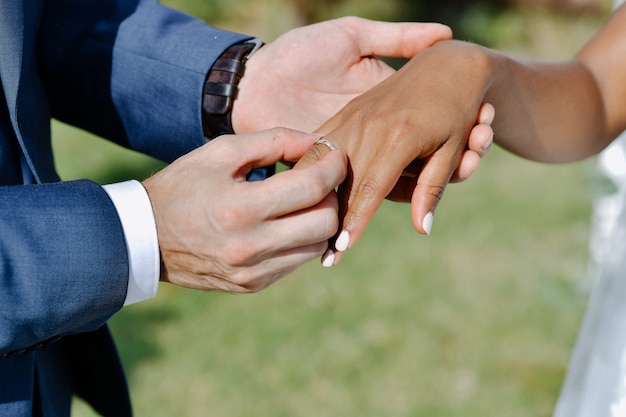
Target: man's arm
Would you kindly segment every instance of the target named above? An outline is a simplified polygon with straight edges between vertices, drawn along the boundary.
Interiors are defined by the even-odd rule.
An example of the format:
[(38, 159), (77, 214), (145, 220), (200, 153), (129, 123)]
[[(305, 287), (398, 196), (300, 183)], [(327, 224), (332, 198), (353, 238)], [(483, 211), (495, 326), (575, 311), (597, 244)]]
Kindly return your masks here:
[(100, 1), (57, 0), (47, 2), (43, 17), (40, 50), (44, 80), (49, 97), (53, 117), (93, 132), (128, 147), (166, 161), (171, 161), (204, 143), (202, 127), (202, 93), (206, 75), (213, 64), (227, 47), (251, 37), (210, 27), (198, 19), (151, 1), (104, 0)]
[[(196, 289), (238, 292), (254, 292), (263, 289), (308, 261), (320, 256), (327, 247), (327, 240), (337, 231), (337, 201), (333, 190), (346, 176), (345, 154), (338, 151), (304, 170), (282, 172), (265, 181), (247, 182), (245, 178), (251, 169), (284, 160), (295, 162), (319, 136), (283, 129), (273, 129), (252, 134), (220, 137), (179, 159), (143, 183), (154, 211), (161, 261), (160, 279), (177, 285)], [(24, 349), (33, 349), (57, 337), (96, 329), (121, 308), (126, 296), (129, 266), (124, 234), (115, 207), (102, 187), (88, 180), (52, 184), (0, 187), (0, 355), (15, 354)]]
[(0, 354), (29, 347), (58, 336), (97, 329), (115, 312), (121, 308), (125, 297), (128, 277), (128, 262), (123, 232), (113, 205), (101, 187), (89, 181), (76, 181), (67, 183), (26, 186), (0, 187), (0, 298)]

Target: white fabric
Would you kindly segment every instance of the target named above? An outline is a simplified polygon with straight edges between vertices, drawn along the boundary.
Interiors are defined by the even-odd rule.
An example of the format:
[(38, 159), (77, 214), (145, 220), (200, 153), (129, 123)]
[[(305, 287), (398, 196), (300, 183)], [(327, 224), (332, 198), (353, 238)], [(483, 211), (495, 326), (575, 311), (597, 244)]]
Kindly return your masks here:
[[(155, 297), (158, 289), (160, 269), (160, 259), (155, 222), (149, 198), (141, 183), (135, 180), (126, 182), (102, 186), (113, 202), (120, 218), (124, 231), (127, 246), (129, 261), (129, 277), (127, 293), (124, 306), (132, 304)], [(22, 154), (21, 163), (24, 184), (30, 184), (34, 183), (32, 173)]]
[[(626, 132), (599, 155), (598, 163), (599, 185), (593, 207), (590, 242), (590, 278), (592, 285), (591, 297), (579, 336), (571, 358), (566, 378), (553, 417), (626, 417)], [(615, 8), (624, 1), (615, 1)]]
[(125, 182), (103, 186), (116, 207), (119, 216), (124, 230), (128, 250), (129, 266), (129, 276), (127, 296), (124, 305), (128, 305), (152, 298), (157, 294), (160, 270), (160, 260), (156, 227), (151, 205), (148, 195), (140, 182), (132, 180)]

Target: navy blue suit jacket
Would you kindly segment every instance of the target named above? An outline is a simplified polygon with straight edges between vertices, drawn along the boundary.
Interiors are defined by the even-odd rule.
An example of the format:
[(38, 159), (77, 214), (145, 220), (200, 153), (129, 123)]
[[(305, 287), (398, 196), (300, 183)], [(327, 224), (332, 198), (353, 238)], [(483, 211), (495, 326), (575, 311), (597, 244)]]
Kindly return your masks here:
[[(0, 416), (68, 415), (72, 393), (79, 393), (104, 415), (130, 415), (130, 409), (124, 376), (113, 344), (105, 324), (108, 318), (122, 307), (127, 288), (128, 262), (124, 235), (113, 204), (98, 185), (88, 181), (58, 182), (50, 142), (50, 118), (54, 117), (141, 152), (169, 161), (203, 144), (201, 117), (202, 89), (206, 73), (223, 50), (247, 37), (211, 28), (200, 21), (150, 1), (126, 0), (1, 0), (0, 5), (0, 91), (4, 100), (0, 100)], [(22, 185), (20, 158), (28, 164), (37, 184)]]

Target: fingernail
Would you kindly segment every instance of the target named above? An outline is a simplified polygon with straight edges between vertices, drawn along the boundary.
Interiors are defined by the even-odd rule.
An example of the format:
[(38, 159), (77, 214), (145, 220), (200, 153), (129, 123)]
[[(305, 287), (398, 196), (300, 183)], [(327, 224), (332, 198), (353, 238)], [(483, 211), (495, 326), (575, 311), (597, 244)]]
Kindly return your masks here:
[(334, 264), (335, 259), (335, 255), (332, 249), (328, 249), (323, 255), (321, 259), (322, 265), (323, 266), (327, 268), (332, 267)]
[(336, 241), (335, 242), (335, 249), (340, 252), (343, 252), (347, 250), (349, 244), (350, 236), (348, 231), (344, 230), (339, 234), (339, 235)]
[(430, 235), (432, 229), (433, 219), (433, 214), (434, 213), (430, 212), (425, 215), (425, 216), (422, 223), (422, 226), (427, 235)]
[(486, 152), (487, 151), (490, 149), (493, 143), (494, 134), (493, 131), (488, 141), (484, 143), (482, 147), (481, 146), (481, 150)]

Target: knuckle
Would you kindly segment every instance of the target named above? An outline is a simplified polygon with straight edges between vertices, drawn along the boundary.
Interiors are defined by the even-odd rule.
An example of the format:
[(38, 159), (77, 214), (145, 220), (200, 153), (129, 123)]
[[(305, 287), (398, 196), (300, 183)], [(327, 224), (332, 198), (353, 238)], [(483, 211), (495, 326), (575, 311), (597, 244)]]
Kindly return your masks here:
[[(367, 97), (359, 96), (348, 102), (345, 106), (344, 110), (337, 115), (340, 116), (343, 114), (349, 114), (354, 116), (353, 119), (361, 121), (363, 123), (368, 123), (379, 114), (385, 113), (379, 109), (369, 106)], [(361, 117), (366, 114), (371, 117)]]
[(232, 281), (228, 279), (223, 279), (213, 284), (216, 290), (218, 291), (230, 293), (247, 293), (252, 292), (244, 286)]
[(234, 266), (230, 264), (223, 259), (220, 260), (218, 268), (218, 271), (210, 276), (206, 277), (208, 287), (214, 290), (232, 293), (249, 293), (255, 282), (259, 279), (259, 275), (253, 267), (247, 266)]
[(232, 268), (236, 268), (244, 266), (250, 262), (250, 260), (254, 258), (257, 251), (255, 249), (250, 242), (244, 244), (241, 242), (236, 243), (224, 245), (223, 258), (224, 262)]
[(354, 192), (359, 195), (362, 199), (364, 197), (368, 199), (375, 197), (379, 194), (379, 189), (380, 191), (381, 184), (379, 179), (375, 177), (371, 177), (363, 180), (358, 186)]
[(306, 155), (305, 156), (309, 158), (312, 161), (316, 161), (322, 159), (329, 151), (328, 147), (325, 145), (321, 144), (317, 144), (309, 148)]
[(322, 159), (329, 151), (328, 147), (324, 145), (316, 144), (318, 145), (311, 146), (307, 151), (300, 159), (296, 164), (295, 168), (303, 168), (309, 166)]
[(244, 268), (240, 269), (229, 277), (229, 281), (234, 284), (243, 289), (246, 289), (247, 292), (254, 288), (254, 284), (259, 278), (258, 274), (251, 268)]
[[(423, 127), (426, 120), (433, 120), (428, 117), (416, 117), (416, 113), (415, 109), (409, 108), (403, 108), (394, 115), (394, 120), (395, 128), (386, 139), (385, 146), (393, 150), (399, 149), (402, 150), (406, 148), (407, 138), (413, 138), (417, 134), (414, 132), (427, 132), (428, 130)], [(384, 114), (380, 117), (387, 117), (389, 116)], [(420, 112), (424, 114), (425, 110)]]
[(268, 130), (268, 131), (271, 136), (275, 140), (288, 137), (291, 131), (291, 130), (285, 127), (273, 127)]
[[(313, 260), (313, 259), (321, 257), (326, 251), (329, 247), (328, 241), (326, 240), (322, 242), (321, 242), (311, 245), (311, 255), (307, 261)], [(328, 240), (329, 239), (335, 234), (328, 236)]]
[(309, 196), (310, 199), (316, 202), (320, 201), (330, 192), (330, 188), (326, 187), (325, 181), (321, 177), (317, 176), (309, 176), (302, 182), (301, 186), (304, 193)]
[(339, 221), (337, 213), (335, 210), (327, 210), (327, 214), (325, 214), (322, 220), (322, 225), (320, 231), (324, 240), (329, 239), (336, 234), (339, 228)]
[(352, 29), (356, 31), (361, 29), (362, 25), (365, 23), (365, 19), (352, 15), (348, 15), (350, 16), (344, 16), (337, 19), (337, 21), (341, 23), (342, 28)]
[(257, 214), (253, 211), (250, 210), (247, 204), (243, 204), (238, 200), (234, 199), (227, 202), (220, 204), (212, 215), (213, 221), (218, 229), (228, 233), (233, 233), (243, 229), (252, 221), (257, 220)]
[(233, 231), (234, 226), (238, 223), (236, 219), (240, 217), (240, 214), (233, 212), (229, 210), (222, 210), (217, 213), (213, 215), (213, 220), (220, 230), (227, 232)]
[(239, 293), (256, 293), (266, 288), (292, 271), (292, 269), (286, 270), (282, 270), (271, 272), (262, 272), (263, 268), (255, 268), (251, 267), (241, 270), (231, 278), (231, 283), (240, 289)]
[(435, 185), (426, 185), (424, 190), (425, 194), (431, 197), (438, 203), (442, 198), (445, 190), (445, 186)]

